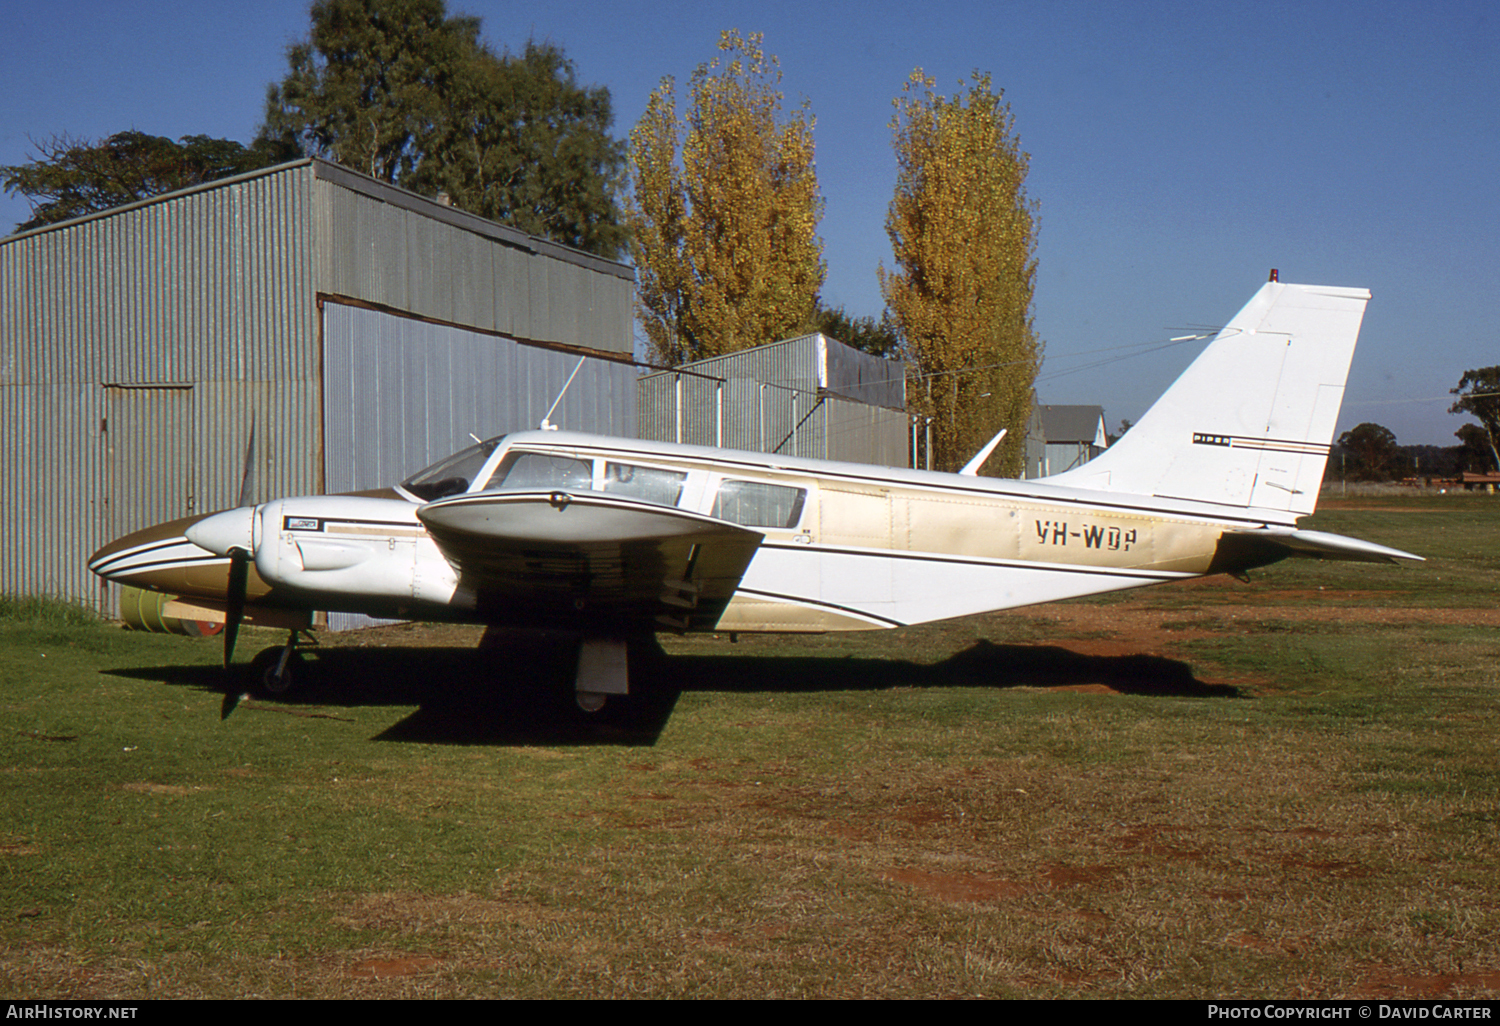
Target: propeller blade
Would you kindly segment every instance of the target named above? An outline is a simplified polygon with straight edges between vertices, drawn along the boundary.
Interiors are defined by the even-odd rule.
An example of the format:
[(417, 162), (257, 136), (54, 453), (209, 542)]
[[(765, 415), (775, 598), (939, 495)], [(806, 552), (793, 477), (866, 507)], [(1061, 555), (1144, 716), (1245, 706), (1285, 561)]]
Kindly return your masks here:
[(238, 630), (243, 617), (247, 589), (250, 554), (242, 548), (232, 548), (229, 553), (230, 561), (226, 597), (226, 619), (224, 633), (224, 663), (226, 670), (231, 662)]
[(253, 488), (255, 443), (255, 420), (253, 416), (246, 451), (241, 483), (235, 507), (244, 507), (251, 504), (249, 500)]

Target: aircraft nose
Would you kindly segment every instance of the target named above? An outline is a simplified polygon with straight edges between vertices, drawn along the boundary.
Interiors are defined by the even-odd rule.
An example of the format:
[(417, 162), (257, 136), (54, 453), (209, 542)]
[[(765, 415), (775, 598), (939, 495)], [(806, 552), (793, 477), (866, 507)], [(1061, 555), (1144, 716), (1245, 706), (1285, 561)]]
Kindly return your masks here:
[(233, 548), (254, 554), (254, 526), (256, 511), (254, 507), (241, 507), (208, 516), (188, 527), (185, 533), (188, 540), (202, 548), (225, 557)]

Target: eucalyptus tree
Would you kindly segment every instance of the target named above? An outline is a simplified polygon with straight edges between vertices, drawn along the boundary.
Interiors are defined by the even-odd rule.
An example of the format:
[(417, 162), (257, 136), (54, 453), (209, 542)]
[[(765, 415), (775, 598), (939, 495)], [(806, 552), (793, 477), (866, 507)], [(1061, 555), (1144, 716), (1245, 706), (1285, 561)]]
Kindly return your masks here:
[(32, 217), (14, 228), (21, 232), (266, 167), (297, 154), (268, 142), (247, 147), (237, 141), (190, 134), (176, 141), (130, 129), (97, 141), (60, 135), (32, 145), (37, 154), (23, 165), (0, 166), (0, 185), (8, 192), (24, 196), (31, 203)]
[(1449, 391), (1459, 397), (1450, 408), (1449, 413), (1466, 413), (1478, 420), (1496, 465), (1500, 467), (1500, 365), (1465, 370), (1457, 387)]
[(443, 0), (319, 0), (311, 6), (311, 34), (288, 49), (288, 74), (269, 88), (261, 136), (430, 196), (445, 194), (454, 205), (524, 231), (612, 258), (623, 251), (625, 235), (617, 200), (624, 160), (624, 144), (608, 135), (614, 115), (606, 88), (579, 85), (573, 63), (553, 44), (529, 42), (520, 55), (497, 54), (481, 39), (479, 18), (448, 14)]

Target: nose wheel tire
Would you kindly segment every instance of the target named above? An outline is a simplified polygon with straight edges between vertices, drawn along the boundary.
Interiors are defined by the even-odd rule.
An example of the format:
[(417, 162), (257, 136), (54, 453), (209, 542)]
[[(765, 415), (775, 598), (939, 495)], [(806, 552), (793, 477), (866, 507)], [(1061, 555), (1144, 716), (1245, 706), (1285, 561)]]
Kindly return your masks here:
[(259, 698), (286, 698), (305, 686), (308, 668), (305, 658), (296, 651), (287, 653), (283, 647), (268, 648), (258, 654), (250, 665), (250, 690)]

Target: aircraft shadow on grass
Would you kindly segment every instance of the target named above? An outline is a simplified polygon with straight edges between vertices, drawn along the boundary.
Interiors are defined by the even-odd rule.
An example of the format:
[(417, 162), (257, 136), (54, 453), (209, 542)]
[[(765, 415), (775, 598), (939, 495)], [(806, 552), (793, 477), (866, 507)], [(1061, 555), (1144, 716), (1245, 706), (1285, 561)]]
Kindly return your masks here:
[(1199, 681), (1186, 663), (1152, 655), (1088, 656), (1055, 646), (993, 644), (982, 640), (936, 664), (867, 658), (652, 654), (642, 667), (632, 667), (633, 694), (624, 702), (613, 701), (599, 714), (583, 714), (574, 706), (571, 684), (573, 647), (556, 641), (511, 639), (477, 648), (327, 648), (315, 650), (307, 689), (283, 699), (242, 701), (248, 671), (241, 665), (226, 674), (218, 666), (167, 666), (110, 670), (109, 674), (223, 693), (222, 717), (268, 710), (298, 716), (344, 718), (340, 710), (388, 706), (416, 706), (418, 710), (375, 736), (376, 740), (483, 745), (654, 745), (681, 693), (810, 693), (918, 688), (1105, 687), (1123, 694), (1183, 697), (1238, 697), (1238, 688)]

